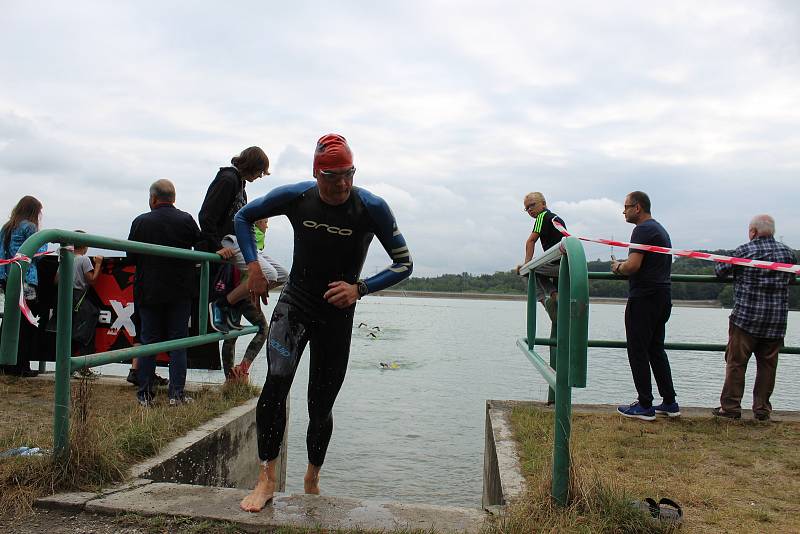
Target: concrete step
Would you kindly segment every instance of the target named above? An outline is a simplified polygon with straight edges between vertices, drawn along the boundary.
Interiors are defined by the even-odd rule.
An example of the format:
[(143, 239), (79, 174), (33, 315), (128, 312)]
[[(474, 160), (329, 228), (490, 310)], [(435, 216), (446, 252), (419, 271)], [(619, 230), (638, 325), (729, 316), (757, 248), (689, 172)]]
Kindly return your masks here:
[(393, 502), (371, 501), (344, 497), (279, 494), (259, 513), (244, 512), (239, 507), (240, 501), (248, 494), (247, 490), (168, 483), (150, 483), (141, 485), (132, 485), (122, 490), (102, 495), (86, 494), (65, 494), (50, 496), (37, 502), (38, 506), (52, 508), (84, 509), (89, 512), (109, 514), (134, 513), (146, 516), (165, 515), (231, 522), (245, 529), (285, 526), (292, 526), (321, 529), (356, 529), (389, 531), (399, 529), (445, 532), (462, 532), (477, 533), (490, 517), (486, 512), (480, 509)]

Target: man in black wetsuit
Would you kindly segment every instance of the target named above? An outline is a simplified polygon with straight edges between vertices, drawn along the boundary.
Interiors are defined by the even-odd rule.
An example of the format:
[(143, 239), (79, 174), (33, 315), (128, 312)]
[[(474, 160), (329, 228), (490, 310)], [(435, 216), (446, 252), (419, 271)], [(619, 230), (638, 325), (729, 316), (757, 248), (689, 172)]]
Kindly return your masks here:
[[(397, 284), (412, 273), (412, 263), (408, 247), (385, 200), (352, 185), (355, 170), (351, 150), (341, 135), (329, 134), (317, 141), (313, 169), (316, 180), (279, 187), (242, 208), (235, 217), (236, 234), (249, 271), (248, 289), (255, 304), (266, 296), (267, 282), (258, 263), (252, 226), (255, 220), (282, 215), (288, 216), (294, 231), (294, 256), (289, 279), (272, 315), (267, 347), (268, 373), (257, 408), (258, 447), (261, 464), (257, 486), (241, 503), (242, 510), (257, 512), (272, 498), (275, 488), (276, 464), (285, 427), (285, 402), (304, 347), (310, 342), (310, 364), (308, 394), (309, 425), (307, 432), (308, 466), (304, 481), (305, 493), (319, 494), (319, 474), (333, 429), (332, 408), (345, 376), (348, 360), (355, 304), (363, 295)], [(365, 281), (359, 277), (372, 237), (376, 236), (394, 263)]]

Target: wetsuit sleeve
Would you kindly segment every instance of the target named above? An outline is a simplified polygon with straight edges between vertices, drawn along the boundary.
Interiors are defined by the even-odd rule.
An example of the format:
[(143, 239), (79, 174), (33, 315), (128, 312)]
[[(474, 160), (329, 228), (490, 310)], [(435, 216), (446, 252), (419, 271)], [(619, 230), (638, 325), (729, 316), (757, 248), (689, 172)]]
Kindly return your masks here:
[(292, 201), (316, 185), (316, 182), (303, 182), (296, 184), (277, 187), (264, 196), (249, 203), (239, 210), (234, 218), (234, 225), (238, 243), (246, 264), (257, 260), (257, 250), (253, 226), (256, 220), (286, 214)]
[(381, 290), (396, 284), (410, 276), (413, 270), (413, 264), (409, 250), (405, 240), (398, 228), (394, 216), (386, 202), (382, 199), (364, 190), (359, 190), (359, 194), (376, 226), (375, 234), (390, 257), (393, 263), (373, 276), (364, 280), (370, 293)]

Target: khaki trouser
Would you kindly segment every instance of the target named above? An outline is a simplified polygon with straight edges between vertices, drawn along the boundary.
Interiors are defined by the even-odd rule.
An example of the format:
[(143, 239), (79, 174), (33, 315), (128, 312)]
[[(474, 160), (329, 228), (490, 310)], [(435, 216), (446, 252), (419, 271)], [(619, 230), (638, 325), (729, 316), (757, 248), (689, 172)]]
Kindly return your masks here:
[(544, 302), (545, 298), (549, 298), (553, 292), (557, 292), (557, 288), (560, 265), (560, 258), (554, 261), (541, 265), (534, 269), (534, 273), (536, 277), (536, 285), (537, 301)]
[(741, 414), (741, 400), (743, 395), (745, 382), (745, 374), (751, 354), (755, 354), (757, 368), (755, 382), (753, 389), (753, 402), (752, 409), (754, 414), (769, 415), (772, 409), (769, 399), (773, 391), (778, 361), (778, 354), (783, 345), (784, 338), (774, 339), (759, 338), (752, 336), (731, 322), (729, 326), (729, 339), (725, 354), (726, 366), (726, 375), (720, 399), (720, 404), (724, 412)]

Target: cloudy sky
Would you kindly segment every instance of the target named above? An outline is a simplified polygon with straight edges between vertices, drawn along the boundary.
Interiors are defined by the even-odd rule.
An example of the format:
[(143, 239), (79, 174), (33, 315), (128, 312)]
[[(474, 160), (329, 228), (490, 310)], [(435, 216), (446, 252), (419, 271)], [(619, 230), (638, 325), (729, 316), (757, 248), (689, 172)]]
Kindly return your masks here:
[[(670, 231), (674, 246), (686, 248), (731, 248), (744, 241), (750, 216), (766, 211), (776, 217), (779, 237), (800, 248), (800, 10), (794, 2), (560, 2), (411, 1), (397, 2), (149, 2), (52, 2), (1, 0), (3, 26), (0, 41), (0, 217), (5, 218), (21, 195), (32, 194), (44, 202), (44, 225), (125, 238), (132, 218), (147, 209), (147, 190), (153, 179), (169, 177), (178, 187), (178, 207), (196, 215), (215, 171), (246, 146), (259, 145), (270, 155), (272, 175), (248, 186), (251, 199), (278, 185), (309, 179), (314, 145), (320, 135), (333, 131), (347, 136), (355, 155), (356, 183), (387, 199), (411, 248), (417, 275), (507, 270), (521, 261), (532, 220), (523, 212), (522, 197), (529, 191), (541, 191), (574, 233), (627, 240), (631, 230), (620, 215), (625, 194), (638, 188), (651, 194), (654, 215)], [(272, 221), (267, 245), (274, 256), (288, 264), (291, 257), (291, 229), (285, 218)], [(377, 242), (367, 260), (365, 275), (389, 263)], [(609, 249), (590, 245), (587, 256), (608, 258)]]

